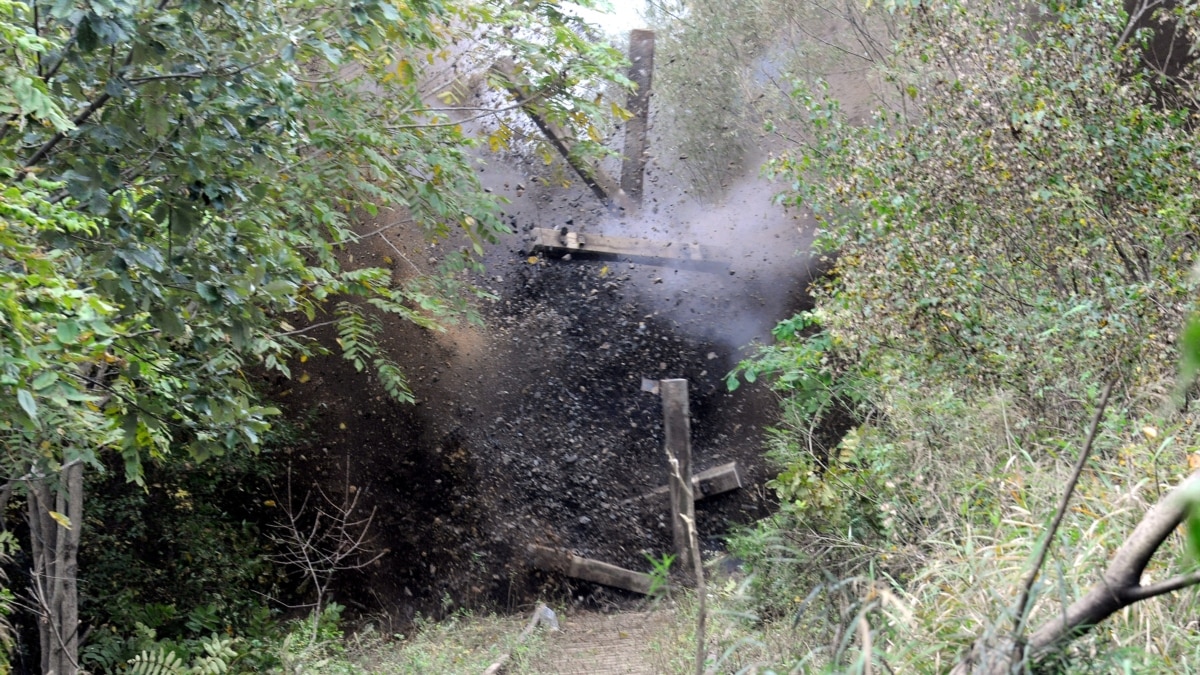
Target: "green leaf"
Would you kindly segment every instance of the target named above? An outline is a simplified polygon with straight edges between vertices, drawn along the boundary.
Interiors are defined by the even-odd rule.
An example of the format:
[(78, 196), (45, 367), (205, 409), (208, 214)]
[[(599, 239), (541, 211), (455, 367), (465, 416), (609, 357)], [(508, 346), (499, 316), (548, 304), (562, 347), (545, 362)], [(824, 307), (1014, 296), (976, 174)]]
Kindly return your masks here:
[(53, 371), (44, 371), (32, 381), (32, 388), (36, 391), (40, 391), (51, 385), (58, 379), (58, 375)]
[(1187, 544), (1189, 552), (1194, 561), (1200, 562), (1200, 501), (1192, 501), (1189, 505), (1185, 524)]
[(80, 334), (80, 325), (75, 321), (69, 320), (58, 324), (56, 331), (56, 335), (59, 342), (64, 345), (69, 345), (74, 343)]
[(32, 420), (37, 421), (37, 404), (32, 394), (28, 391), (24, 389), (17, 389), (17, 399), (19, 404)]
[(735, 373), (730, 373), (726, 378), (726, 384), (728, 391), (732, 392), (737, 390), (740, 386), (740, 381)]
[(1180, 351), (1181, 359), (1180, 374), (1181, 386), (1186, 387), (1193, 381), (1200, 370), (1200, 316), (1193, 316), (1189, 320), (1182, 333), (1180, 340)]

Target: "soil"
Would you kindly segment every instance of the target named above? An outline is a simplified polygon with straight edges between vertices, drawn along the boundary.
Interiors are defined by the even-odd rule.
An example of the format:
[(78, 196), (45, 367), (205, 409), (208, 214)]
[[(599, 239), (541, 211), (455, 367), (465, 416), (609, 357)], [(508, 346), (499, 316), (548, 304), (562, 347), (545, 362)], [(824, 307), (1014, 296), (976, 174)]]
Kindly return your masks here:
[[(770, 202), (774, 188), (749, 175), (720, 201), (695, 199), (674, 179), (670, 161), (652, 160), (647, 171), (645, 208), (641, 214), (611, 214), (577, 181), (564, 188), (569, 169), (514, 152), (487, 157), (479, 172), (484, 185), (510, 200), (505, 216), (514, 230), (487, 254), (487, 274), (474, 281), (495, 296), (480, 305), (484, 326), (458, 325), (437, 333), (398, 319), (386, 318), (383, 344), (411, 376), (416, 405), (394, 403), (375, 380), (334, 354), (293, 365), (293, 380), (275, 383), (274, 394), (294, 418), (310, 419), (309, 441), (288, 451), (302, 483), (312, 481), (331, 491), (361, 491), (361, 505), (374, 511), (368, 545), (387, 554), (362, 570), (342, 575), (334, 599), (399, 631), (417, 616), (436, 617), (460, 607), (522, 612), (540, 599), (605, 611), (637, 604), (641, 596), (534, 570), (523, 553), (529, 543), (567, 548), (583, 556), (642, 571), (671, 549), (671, 531), (664, 503), (653, 500), (622, 504), (667, 482), (659, 400), (642, 389), (643, 379), (686, 378), (690, 385), (694, 471), (737, 460), (745, 488), (697, 503), (698, 524), (708, 556), (723, 548), (723, 535), (770, 512), (770, 492), (761, 486), (774, 474), (761, 455), (762, 431), (776, 409), (771, 392), (750, 385), (728, 393), (723, 380), (752, 338), (765, 338), (775, 322), (806, 306), (810, 266), (805, 256), (811, 229)], [(565, 227), (583, 231), (705, 243), (724, 252), (725, 264), (702, 270), (661, 266), (654, 260), (550, 258), (526, 251), (531, 227)], [(345, 249), (346, 265), (392, 266), (398, 277), (429, 269), (453, 243), (427, 244), (416, 234), (395, 227)], [(390, 222), (385, 216), (360, 225), (361, 233), (373, 232)], [(332, 345), (336, 335), (326, 326), (311, 335)]]

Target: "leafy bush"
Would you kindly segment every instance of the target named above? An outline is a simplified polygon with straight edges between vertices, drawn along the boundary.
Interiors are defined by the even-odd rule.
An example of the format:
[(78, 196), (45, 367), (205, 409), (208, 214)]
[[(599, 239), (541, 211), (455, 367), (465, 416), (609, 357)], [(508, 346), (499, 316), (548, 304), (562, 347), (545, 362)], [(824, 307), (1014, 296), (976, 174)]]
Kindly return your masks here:
[(863, 352), (863, 359), (930, 382), (947, 377), (976, 392), (1002, 387), (1062, 419), (1078, 413), (1077, 387), (1125, 375), (1135, 387), (1159, 387), (1175, 361), (1172, 344), (1196, 288), (1188, 276), (1196, 242), (1197, 204), (1189, 188), (1200, 178), (1190, 112), (1157, 106), (1152, 73), (1140, 70), (1137, 50), (1121, 47), (1126, 20), (1119, 3), (1042, 9), (1027, 38), (1014, 29), (1024, 18), (1001, 6), (964, 6), (949, 2), (931, 4), (913, 16), (912, 30), (898, 57), (903, 65), (918, 64), (909, 116), (884, 110), (867, 126), (850, 125), (822, 88), (798, 88), (797, 97), (812, 136), (812, 142), (779, 156), (770, 169), (791, 184), (787, 203), (812, 209), (821, 221), (820, 247), (838, 253), (830, 280), (818, 287), (818, 304), (831, 335)]
[[(942, 670), (976, 637), (1002, 639), (1012, 635), (1012, 608), (1047, 516), (1053, 513), (1104, 383), (1116, 380), (1118, 393), (1103, 417), (1093, 454), (1052, 546), (1050, 561), (1033, 590), (1032, 624), (1056, 615), (1062, 604), (1080, 596), (1151, 503), (1196, 466), (1200, 432), (1193, 415), (1174, 398), (1178, 336), (1195, 304), (1200, 169), (1194, 112), (1200, 83), (1188, 58), (1171, 74), (1147, 67), (1158, 22), (1115, 2), (1029, 7), (951, 1), (888, 5), (904, 18), (904, 30), (886, 66), (896, 92), (869, 122), (852, 124), (824, 84), (795, 83), (801, 142), (776, 157), (769, 170), (787, 183), (785, 203), (814, 212), (820, 223), (820, 252), (833, 268), (814, 290), (822, 329), (799, 346), (786, 334), (740, 372), (768, 375), (781, 397), (783, 422), (771, 437), (771, 452), (785, 468), (773, 484), (784, 503), (778, 516), (733, 540), (755, 573), (750, 606), (759, 619), (778, 617), (793, 639), (768, 661), (834, 672), (884, 665), (896, 672)], [(1169, 672), (1195, 667), (1196, 639), (1183, 629), (1195, 589), (1133, 606), (1063, 652), (1057, 668)], [(856, 393), (854, 428), (822, 462), (809, 433), (840, 385)], [(1179, 537), (1169, 540), (1147, 571), (1156, 578), (1193, 569)], [(1167, 24), (1190, 36), (1200, 23), (1196, 6), (1171, 8)]]

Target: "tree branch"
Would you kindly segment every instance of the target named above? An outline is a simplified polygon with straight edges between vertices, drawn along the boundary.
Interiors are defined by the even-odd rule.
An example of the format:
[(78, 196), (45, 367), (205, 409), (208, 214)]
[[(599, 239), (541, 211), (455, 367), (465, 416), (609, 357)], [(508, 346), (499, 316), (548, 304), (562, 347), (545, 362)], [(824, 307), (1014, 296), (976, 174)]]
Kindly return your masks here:
[(1184, 519), (1191, 505), (1200, 493), (1200, 471), (1196, 471), (1176, 487), (1163, 499), (1150, 508), (1131, 534), (1116, 552), (1099, 580), (1079, 599), (1039, 627), (1029, 639), (1024, 650), (1015, 649), (1012, 643), (990, 647), (980, 642), (953, 669), (952, 674), (983, 673), (998, 675), (1010, 672), (1014, 664), (1026, 660), (1035, 663), (1053, 654), (1070, 641), (1085, 634), (1113, 614), (1135, 603), (1200, 583), (1200, 570), (1180, 575), (1164, 581), (1143, 586), (1140, 580), (1149, 562), (1164, 542)]
[(1139, 585), (1140, 579), (1151, 558), (1166, 539), (1182, 521), (1200, 486), (1200, 471), (1194, 473), (1149, 510), (1130, 536), (1118, 549), (1101, 579), (1081, 598), (1072, 604), (1060, 617), (1044, 623), (1030, 639), (1030, 648), (1035, 658), (1043, 657), (1068, 640), (1083, 634), (1115, 612), (1138, 601), (1192, 585), (1195, 573), (1143, 587)]
[(1180, 575), (1158, 583), (1126, 589), (1121, 592), (1121, 597), (1130, 604), (1155, 597), (1191, 586), (1200, 583), (1200, 570), (1191, 573)]

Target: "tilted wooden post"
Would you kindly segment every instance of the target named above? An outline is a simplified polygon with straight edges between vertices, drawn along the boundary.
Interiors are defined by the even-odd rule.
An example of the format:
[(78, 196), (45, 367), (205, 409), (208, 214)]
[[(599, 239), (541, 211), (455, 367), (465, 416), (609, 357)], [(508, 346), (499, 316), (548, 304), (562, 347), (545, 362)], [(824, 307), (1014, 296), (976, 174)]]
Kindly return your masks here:
[(631, 210), (635, 205), (622, 190), (619, 184), (599, 167), (588, 164), (571, 152), (576, 143), (561, 127), (541, 114), (532, 102), (536, 96), (518, 74), (511, 59), (503, 58), (494, 63), (490, 71), (498, 75), (509, 92), (522, 106), (524, 111), (544, 135), (548, 142), (555, 147), (568, 163), (602, 203), (611, 208)]
[(647, 150), (647, 134), (655, 45), (655, 32), (648, 30), (641, 29), (631, 31), (629, 50), (630, 67), (627, 75), (637, 88), (628, 98), (627, 107), (632, 116), (626, 123), (625, 127), (621, 181), (621, 188), (634, 204), (641, 206), (643, 195), (643, 181)]
[(689, 403), (688, 398), (688, 383), (686, 379), (669, 379), (659, 381), (663, 406), (664, 428), (664, 444), (668, 460), (669, 476), (668, 481), (672, 516), (673, 540), (678, 562), (677, 568), (686, 578), (692, 578), (695, 569), (691, 536), (695, 535), (694, 502), (692, 488)]

